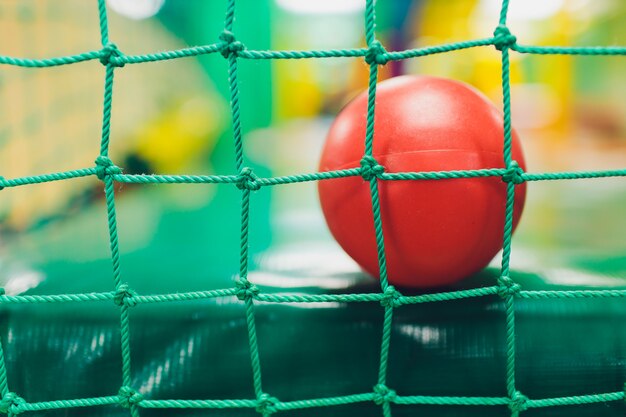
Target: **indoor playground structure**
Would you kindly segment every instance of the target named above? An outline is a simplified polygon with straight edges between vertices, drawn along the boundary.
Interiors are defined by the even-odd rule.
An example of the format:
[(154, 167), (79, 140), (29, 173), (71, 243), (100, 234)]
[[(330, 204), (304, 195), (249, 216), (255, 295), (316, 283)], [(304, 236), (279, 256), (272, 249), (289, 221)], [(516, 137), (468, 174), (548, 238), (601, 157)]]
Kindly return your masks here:
[(626, 113), (624, 73), (626, 5), (612, 0), (396, 0), (237, 0), (205, 1), (157, 0), (31, 1), (1, 0), (0, 5), (0, 54), (0, 302), (0, 412), (8, 415), (75, 416), (218, 416), (619, 416), (626, 410), (626, 221)]

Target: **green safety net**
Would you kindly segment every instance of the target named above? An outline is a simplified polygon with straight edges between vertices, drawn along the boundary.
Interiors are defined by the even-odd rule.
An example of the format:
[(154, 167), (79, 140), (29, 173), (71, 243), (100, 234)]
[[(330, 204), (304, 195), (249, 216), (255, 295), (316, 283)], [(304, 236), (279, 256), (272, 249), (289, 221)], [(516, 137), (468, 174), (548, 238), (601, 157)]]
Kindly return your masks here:
[[(33, 411), (112, 405), (117, 404), (128, 409), (132, 416), (139, 416), (141, 408), (214, 409), (252, 408), (265, 417), (286, 410), (343, 405), (370, 401), (380, 406), (384, 417), (392, 416), (391, 405), (508, 406), (513, 417), (527, 409), (625, 400), (625, 391), (552, 398), (530, 399), (516, 388), (516, 340), (514, 303), (517, 298), (532, 299), (626, 297), (626, 289), (592, 290), (524, 290), (509, 277), (514, 197), (516, 186), (526, 181), (561, 180), (626, 176), (626, 170), (544, 173), (525, 173), (511, 157), (511, 116), (509, 70), (509, 53), (586, 55), (626, 55), (626, 47), (540, 47), (519, 45), (506, 26), (509, 0), (503, 0), (499, 21), (492, 37), (488, 38), (406, 50), (389, 52), (375, 38), (375, 0), (366, 0), (365, 33), (367, 48), (305, 51), (249, 50), (234, 36), (235, 0), (227, 0), (224, 29), (217, 42), (207, 45), (142, 55), (123, 55), (109, 39), (105, 0), (98, 0), (102, 49), (79, 54), (39, 60), (0, 56), (0, 63), (22, 67), (45, 68), (99, 59), (105, 69), (103, 118), (100, 151), (92, 168), (10, 179), (0, 178), (0, 189), (96, 175), (104, 183), (112, 265), (114, 291), (72, 294), (0, 296), (0, 303), (37, 303), (114, 302), (120, 309), (122, 368), (122, 384), (117, 395), (29, 403), (10, 390), (2, 347), (0, 343), (0, 411), (12, 415)], [(373, 156), (375, 100), (379, 66), (391, 61), (408, 59), (469, 48), (493, 46), (501, 52), (504, 123), (503, 150), (504, 168), (434, 172), (386, 172)], [(244, 162), (237, 73), (238, 59), (298, 59), (362, 57), (369, 66), (369, 86), (365, 153), (359, 167), (334, 171), (265, 178), (258, 177)], [(380, 274), (381, 292), (361, 294), (314, 294), (264, 293), (248, 279), (248, 253), (249, 217), (251, 193), (262, 187), (346, 177), (362, 176), (370, 186)], [(236, 167), (233, 175), (127, 175), (108, 158), (114, 72), (128, 64), (137, 64), (196, 56), (220, 52), (227, 61)], [(398, 180), (431, 180), (500, 176), (507, 184), (507, 199), (500, 278), (491, 286), (466, 290), (406, 296), (388, 284), (378, 190), (379, 181)], [(114, 192), (114, 182), (147, 184), (151, 183), (170, 184), (174, 183), (231, 184), (241, 190), (241, 223), (239, 276), (234, 287), (216, 290), (145, 295), (138, 294), (122, 281)], [(244, 303), (255, 399), (206, 399), (190, 400), (145, 398), (131, 386), (131, 358), (129, 330), (129, 309), (139, 304), (194, 300), (235, 296)], [(262, 364), (259, 356), (255, 320), (255, 302), (277, 303), (362, 302), (381, 303), (384, 313), (378, 379), (372, 382), (371, 392), (334, 397), (283, 401), (264, 391), (262, 381)], [(506, 387), (507, 397), (495, 397), (398, 395), (387, 383), (387, 371), (394, 309), (406, 305), (486, 296), (499, 295), (504, 300), (506, 316)]]

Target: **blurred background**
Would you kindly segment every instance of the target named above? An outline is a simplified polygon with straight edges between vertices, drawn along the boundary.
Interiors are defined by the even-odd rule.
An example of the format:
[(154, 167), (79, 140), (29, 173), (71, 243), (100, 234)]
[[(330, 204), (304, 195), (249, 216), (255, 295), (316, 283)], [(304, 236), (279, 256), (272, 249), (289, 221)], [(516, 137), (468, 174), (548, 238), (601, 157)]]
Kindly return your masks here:
[[(194, 174), (235, 174), (226, 62), (220, 54), (128, 66), (115, 70), (110, 158), (127, 173)], [(531, 56), (512, 52), (511, 65), (513, 123), (522, 140), (529, 172), (618, 169), (626, 168), (626, 84), (623, 57)], [(239, 190), (225, 185), (116, 185), (123, 281), (142, 294), (230, 287), (238, 270), (239, 238)], [(112, 290), (110, 259), (102, 183), (93, 177), (6, 189), (0, 192), (0, 283), (10, 295)], [(527, 207), (514, 240), (512, 264), (526, 287), (614, 287), (626, 285), (626, 181), (615, 179), (529, 183)], [(238, 60), (246, 162), (259, 176), (284, 175), (315, 171), (327, 130), (338, 110), (367, 86), (368, 68), (362, 59), (344, 58), (277, 61)], [(8, 179), (93, 166), (99, 149), (104, 71), (99, 61), (43, 69), (0, 66), (0, 174)], [(265, 188), (253, 194), (251, 214), (251, 280), (263, 286), (311, 291), (344, 291), (359, 285), (375, 286), (343, 252), (328, 233), (318, 204), (315, 183)], [(364, 0), (238, 0), (234, 32), (249, 50), (358, 48), (364, 46)], [(111, 39), (124, 54), (138, 54), (215, 43), (223, 28), (225, 1), (185, 0), (107, 0)], [(100, 49), (97, 4), (80, 0), (1, 0), (0, 9), (0, 55), (42, 59)], [(377, 38), (391, 51), (490, 37), (498, 21), (500, 0), (398, 0), (377, 2)], [(605, 46), (626, 44), (626, 3), (620, 0), (511, 0), (508, 26), (523, 45)], [(430, 74), (472, 83), (501, 108), (500, 53), (491, 46), (390, 63), (382, 68), (380, 80), (402, 74)], [(409, 328), (401, 330), (425, 345), (439, 344), (420, 329), (419, 337)], [(22, 333), (6, 330), (9, 340), (35, 341), (22, 327)], [(94, 338), (98, 347), (109, 343), (117, 325), (114, 320), (105, 338)], [(153, 386), (142, 386), (147, 393), (157, 384), (152, 366), (145, 365)], [(47, 348), (59, 352), (68, 348), (67, 339)], [(80, 315), (102, 317), (102, 310), (91, 308)], [(604, 347), (594, 344), (590, 351), (605, 358)], [(466, 288), (482, 282), (476, 277), (458, 285)], [(494, 282), (497, 269), (487, 274), (487, 286)], [(454, 353), (480, 357), (485, 351), (472, 352)], [(45, 310), (47, 315), (65, 311), (56, 307)], [(105, 307), (112, 318), (117, 316), (113, 305)], [(28, 350), (37, 358), (39, 345)], [(187, 312), (179, 317), (202, 319)], [(580, 372), (581, 382), (591, 374)]]
[[(116, 71), (111, 140), (111, 158), (128, 173), (162, 173), (229, 174), (234, 172), (226, 64), (219, 53), (195, 58), (128, 66)], [(511, 53), (513, 123), (522, 138), (530, 172), (623, 168), (626, 164), (626, 84), (620, 57), (533, 56)], [(247, 162), (264, 175), (281, 175), (314, 171), (328, 126), (344, 104), (367, 86), (367, 68), (360, 58), (275, 61), (240, 60), (241, 107)], [(103, 70), (97, 60), (81, 64), (44, 69), (4, 66), (0, 75), (0, 164), (2, 176), (10, 178), (92, 166), (99, 145)], [(97, 261), (107, 259), (106, 230), (102, 215), (102, 187), (95, 177), (6, 190), (0, 201), (0, 267), (9, 292), (33, 286), (57, 264), (60, 275), (82, 273), (87, 263), (97, 265), (92, 271), (106, 272)], [(512, 258), (515, 264), (526, 269), (561, 270), (564, 256), (589, 270), (601, 263), (608, 275), (623, 275), (626, 223), (622, 219), (624, 182), (616, 179), (531, 184), (527, 209), (515, 241), (534, 250)], [(210, 264), (229, 265), (219, 272), (229, 277), (236, 272), (236, 256), (226, 256), (237, 244), (236, 192), (221, 186), (125, 186), (118, 186), (122, 252), (142, 271), (146, 259), (182, 246), (201, 250), (213, 247), (217, 234), (223, 243), (214, 260), (201, 267), (192, 256), (189, 269), (200, 280)], [(363, 1), (240, 0), (237, 5), (236, 36), (250, 49), (318, 49), (363, 47)], [(156, 0), (109, 0), (110, 36), (124, 54), (138, 54), (215, 42), (223, 26), (223, 2)], [(98, 12), (92, 4), (80, 1), (4, 1), (0, 3), (1, 35), (10, 41), (1, 48), (4, 55), (37, 58), (67, 55), (99, 48)], [(508, 24), (520, 44), (573, 46), (620, 45), (626, 41), (626, 4), (616, 0), (512, 1)], [(499, 11), (499, 0), (397, 1), (378, 3), (378, 38), (392, 51), (491, 36)], [(251, 249), (257, 254), (280, 247), (288, 250), (320, 244), (314, 252), (352, 271), (357, 270), (330, 239), (319, 210), (314, 183), (261, 190), (256, 196)], [(462, 80), (476, 86), (501, 108), (500, 54), (493, 48), (486, 47), (390, 63), (381, 70), (381, 79), (403, 74), (429, 74)], [(225, 219), (216, 225), (202, 220), (209, 212)], [(81, 243), (67, 251), (70, 240)]]

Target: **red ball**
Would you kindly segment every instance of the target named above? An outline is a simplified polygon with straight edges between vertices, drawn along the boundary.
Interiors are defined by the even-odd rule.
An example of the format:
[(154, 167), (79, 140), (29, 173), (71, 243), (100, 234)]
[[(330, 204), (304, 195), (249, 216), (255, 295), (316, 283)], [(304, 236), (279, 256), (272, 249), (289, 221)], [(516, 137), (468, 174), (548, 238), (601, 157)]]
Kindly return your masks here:
[[(432, 287), (454, 283), (484, 268), (502, 248), (506, 199), (506, 184), (501, 177), (471, 178), (435, 180), (378, 180), (379, 194), (389, 282), (397, 286), (414, 287)], [(473, 87), (457, 81), (425, 76), (401, 76), (379, 83), (377, 88), (373, 156), (387, 173), (402, 172), (466, 170), (490, 168), (504, 168), (503, 147), (503, 116), (491, 102)], [(331, 233), (347, 253), (368, 273), (379, 277), (379, 271), (369, 183), (359, 176), (319, 181), (321, 206)], [(345, 106), (331, 126), (321, 158), (320, 171), (358, 168), (365, 151), (367, 91)], [(523, 183), (516, 187), (513, 226), (517, 225), (524, 206), (526, 187)], [(512, 157), (524, 170), (525, 164), (517, 133), (513, 130)]]

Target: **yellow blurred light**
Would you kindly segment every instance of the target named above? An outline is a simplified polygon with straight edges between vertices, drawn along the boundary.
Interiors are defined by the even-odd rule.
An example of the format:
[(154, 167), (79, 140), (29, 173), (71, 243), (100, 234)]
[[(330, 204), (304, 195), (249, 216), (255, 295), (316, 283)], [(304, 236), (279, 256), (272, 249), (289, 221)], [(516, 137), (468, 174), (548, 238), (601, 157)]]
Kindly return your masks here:
[[(541, 20), (556, 15), (563, 7), (566, 1), (562, 0), (519, 0), (517, 1), (511, 1), (508, 10), (508, 18), (511, 20)], [(491, 17), (495, 17), (499, 16), (502, 0), (482, 0), (480, 6), (481, 11), (486, 15)]]

